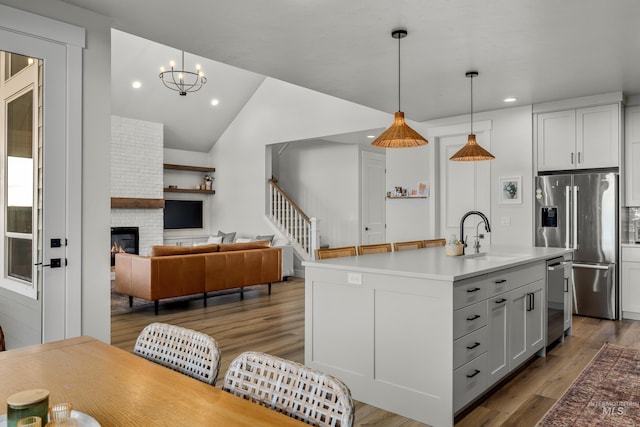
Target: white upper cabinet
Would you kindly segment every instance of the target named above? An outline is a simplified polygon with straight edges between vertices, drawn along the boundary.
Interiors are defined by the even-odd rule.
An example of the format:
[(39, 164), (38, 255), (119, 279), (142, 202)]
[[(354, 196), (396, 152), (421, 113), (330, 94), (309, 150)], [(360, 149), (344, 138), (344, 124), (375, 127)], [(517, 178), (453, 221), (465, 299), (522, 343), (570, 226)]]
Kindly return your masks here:
[(625, 206), (640, 206), (640, 107), (632, 107), (625, 110), (625, 175), (626, 179), (625, 194)]
[(545, 171), (618, 167), (619, 163), (620, 125), (620, 103), (537, 114), (536, 136), (538, 171)]

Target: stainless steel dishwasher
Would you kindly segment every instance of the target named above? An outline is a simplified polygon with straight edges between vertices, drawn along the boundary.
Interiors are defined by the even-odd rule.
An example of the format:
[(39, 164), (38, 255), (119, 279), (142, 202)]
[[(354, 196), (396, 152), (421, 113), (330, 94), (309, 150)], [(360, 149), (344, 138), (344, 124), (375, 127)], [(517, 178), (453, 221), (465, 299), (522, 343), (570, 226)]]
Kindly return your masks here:
[(547, 329), (546, 346), (548, 346), (563, 336), (564, 332), (564, 313), (565, 309), (564, 300), (564, 295), (570, 284), (572, 262), (566, 260), (562, 257), (558, 257), (547, 261), (547, 281), (546, 285), (547, 311)]

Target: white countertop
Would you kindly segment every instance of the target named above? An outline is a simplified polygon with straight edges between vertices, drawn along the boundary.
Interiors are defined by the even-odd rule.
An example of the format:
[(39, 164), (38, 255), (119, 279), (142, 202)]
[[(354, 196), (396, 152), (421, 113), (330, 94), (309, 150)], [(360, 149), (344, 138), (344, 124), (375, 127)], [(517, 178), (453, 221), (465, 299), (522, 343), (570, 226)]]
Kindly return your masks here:
[[(306, 267), (328, 268), (336, 270), (346, 270), (356, 272), (363, 272), (425, 278), (438, 280), (455, 281), (507, 268), (556, 257), (571, 253), (573, 249), (556, 248), (505, 246), (482, 247), (481, 252), (487, 253), (488, 257), (469, 258), (461, 256), (446, 256), (444, 247), (438, 247), (378, 254), (374, 254), (319, 260), (306, 261), (301, 264)], [(472, 252), (473, 248), (467, 248), (467, 253)]]

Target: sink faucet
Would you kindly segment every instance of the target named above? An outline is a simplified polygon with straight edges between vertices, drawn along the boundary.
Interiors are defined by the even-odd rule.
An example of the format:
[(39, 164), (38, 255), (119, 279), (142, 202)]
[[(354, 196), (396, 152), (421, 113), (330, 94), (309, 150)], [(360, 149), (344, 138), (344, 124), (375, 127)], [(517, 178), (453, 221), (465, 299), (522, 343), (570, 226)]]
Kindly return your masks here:
[(491, 228), (488, 220), (486, 216), (482, 212), (476, 211), (469, 211), (463, 215), (460, 221), (460, 241), (463, 246), (462, 254), (465, 255), (465, 247), (467, 246), (464, 235), (464, 223), (467, 217), (474, 215), (479, 215), (484, 222), (486, 232), (491, 232)]

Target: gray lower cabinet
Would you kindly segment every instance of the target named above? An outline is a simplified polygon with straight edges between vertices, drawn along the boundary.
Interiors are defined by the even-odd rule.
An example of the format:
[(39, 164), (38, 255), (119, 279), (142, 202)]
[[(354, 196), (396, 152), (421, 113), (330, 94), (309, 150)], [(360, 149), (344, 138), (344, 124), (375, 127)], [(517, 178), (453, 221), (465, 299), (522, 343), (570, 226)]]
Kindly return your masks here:
[(501, 379), (544, 347), (544, 296), (546, 269), (544, 262), (536, 262), (491, 273), (462, 282), (454, 288), (454, 341), (453, 346), (454, 368), (454, 411), (459, 411)]

